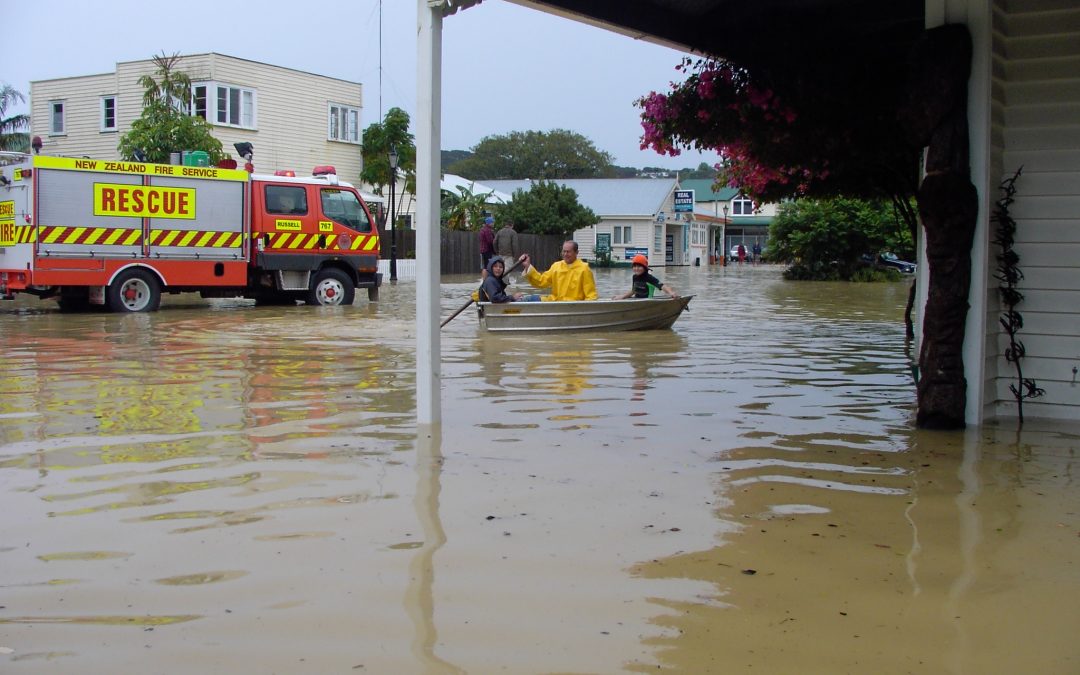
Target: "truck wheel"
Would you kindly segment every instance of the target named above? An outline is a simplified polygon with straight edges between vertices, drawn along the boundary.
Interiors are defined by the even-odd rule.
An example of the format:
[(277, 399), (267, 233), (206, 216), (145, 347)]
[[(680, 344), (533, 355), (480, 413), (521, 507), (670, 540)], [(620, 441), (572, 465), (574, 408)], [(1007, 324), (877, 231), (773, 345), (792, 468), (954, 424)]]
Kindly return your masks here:
[(71, 313), (86, 312), (90, 310), (89, 295), (85, 288), (73, 288), (71, 289), (64, 289), (57, 300), (58, 306), (61, 313)]
[(144, 312), (155, 311), (160, 307), (161, 294), (158, 281), (152, 273), (146, 270), (136, 268), (123, 271), (116, 278), (114, 282), (107, 287), (107, 304), (111, 311), (118, 312)]
[(307, 299), (307, 303), (312, 305), (317, 304), (326, 306), (351, 305), (354, 299), (355, 287), (349, 276), (340, 270), (331, 268), (320, 271), (314, 278)]

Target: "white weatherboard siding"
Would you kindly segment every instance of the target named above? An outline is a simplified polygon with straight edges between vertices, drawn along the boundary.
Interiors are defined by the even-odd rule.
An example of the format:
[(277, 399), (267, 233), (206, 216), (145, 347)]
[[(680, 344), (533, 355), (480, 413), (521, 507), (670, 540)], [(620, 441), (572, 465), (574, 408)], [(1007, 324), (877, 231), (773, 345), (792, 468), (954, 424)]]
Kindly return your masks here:
[[(1024, 402), (1024, 416), (1075, 420), (1080, 418), (1080, 376), (1073, 371), (1080, 368), (1080, 238), (1080, 4), (1067, 0), (997, 0), (994, 4), (991, 181), (991, 203), (1001, 195), (994, 187), (1023, 166), (1011, 212), (1017, 223), (1015, 248), (1024, 277), (1018, 288), (1026, 297), (1017, 308), (1025, 322), (1018, 336), (1027, 350), (1021, 363), (1025, 377), (1033, 378), (1046, 394)], [(1003, 358), (1008, 339), (998, 322), (1001, 306), (997, 296), (998, 281), (990, 279), (987, 322), (987, 415), (1016, 417), (1016, 404), (1008, 386), (1016, 382), (1015, 370)], [(1001, 250), (991, 244), (992, 256)]]
[[(119, 158), (116, 150), (120, 134), (116, 132), (101, 132), (101, 96), (117, 94), (116, 74), (101, 74), (44, 81), (31, 82), (30, 89), (31, 136), (39, 136), (43, 141), (42, 154), (100, 158)], [(51, 104), (58, 100), (63, 101), (65, 109), (65, 129), (62, 135), (50, 134)]]
[[(360, 144), (328, 140), (329, 107), (331, 103), (362, 110), (362, 87), (357, 83), (214, 53), (181, 56), (178, 68), (188, 74), (194, 83), (207, 82), (254, 91), (254, 130), (217, 124), (212, 113), (208, 114), (215, 137), (221, 141), (226, 154), (243, 165), (234, 148), (234, 143), (246, 141), (254, 144), (254, 164), (258, 173), (271, 173), (279, 169), (295, 171), (297, 175), (309, 175), (316, 165), (333, 165), (344, 181), (357, 182), (362, 165)], [(138, 83), (140, 76), (154, 73), (156, 67), (151, 59), (117, 63), (116, 73), (35, 82), (31, 84), (33, 133), (42, 137), (45, 143), (42, 153), (69, 156), (85, 156), (101, 159), (117, 159), (119, 138), (141, 114), (143, 89)], [(49, 102), (55, 99), (67, 99), (67, 135), (48, 137)], [(119, 132), (105, 133), (100, 131), (100, 96), (117, 94), (117, 119)], [(361, 114), (358, 124), (358, 136), (365, 123)], [(212, 100), (217, 92), (210, 90), (209, 96)]]
[[(631, 243), (617, 242), (612, 235), (612, 256), (614, 261), (624, 261), (626, 246), (648, 248), (651, 265), (664, 266), (663, 236), (658, 250), (653, 233), (653, 224), (659, 224), (658, 215), (663, 211), (665, 218), (664, 229), (675, 234), (675, 264), (687, 264), (685, 251), (682, 247), (682, 227), (687, 223), (674, 220), (674, 193), (677, 183), (674, 179), (559, 179), (554, 181), (577, 192), (579, 203), (593, 211), (599, 219), (598, 225), (576, 230), (572, 237), (579, 245), (579, 257), (591, 261), (595, 259), (596, 233), (612, 233), (615, 226), (632, 226)], [(534, 182), (530, 180), (490, 180), (482, 182), (484, 186), (512, 195), (516, 190), (528, 191)]]

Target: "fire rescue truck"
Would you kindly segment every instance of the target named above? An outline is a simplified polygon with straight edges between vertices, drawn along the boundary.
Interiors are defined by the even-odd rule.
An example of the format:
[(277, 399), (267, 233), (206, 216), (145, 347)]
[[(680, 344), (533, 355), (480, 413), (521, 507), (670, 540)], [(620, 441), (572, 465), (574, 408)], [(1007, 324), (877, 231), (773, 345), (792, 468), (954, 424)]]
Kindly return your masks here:
[(370, 209), (354, 186), (338, 180), (332, 167), (318, 167), (311, 177), (260, 175), (237, 169), (37, 156), (0, 168), (0, 297), (11, 300), (17, 292), (57, 299), (62, 310), (78, 310), (101, 304), (116, 312), (156, 311), (163, 293), (199, 292), (203, 297), (248, 297), (262, 304), (292, 304), (349, 305), (357, 288), (367, 288), (369, 300), (377, 300), (382, 277), (377, 271), (380, 250), (378, 231)]

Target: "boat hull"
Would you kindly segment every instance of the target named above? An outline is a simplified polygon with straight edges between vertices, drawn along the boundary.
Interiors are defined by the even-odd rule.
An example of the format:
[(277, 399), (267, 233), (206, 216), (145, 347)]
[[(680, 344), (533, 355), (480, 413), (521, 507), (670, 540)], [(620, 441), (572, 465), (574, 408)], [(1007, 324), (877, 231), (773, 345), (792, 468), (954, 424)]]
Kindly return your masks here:
[(481, 328), (489, 332), (544, 332), (657, 330), (670, 328), (686, 308), (693, 295), (675, 299), (665, 298), (614, 300), (548, 302), (478, 303), (478, 315)]

